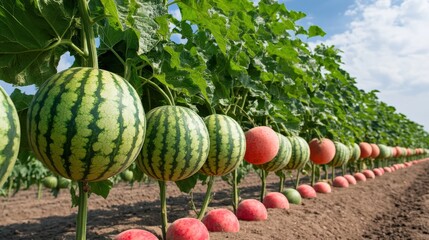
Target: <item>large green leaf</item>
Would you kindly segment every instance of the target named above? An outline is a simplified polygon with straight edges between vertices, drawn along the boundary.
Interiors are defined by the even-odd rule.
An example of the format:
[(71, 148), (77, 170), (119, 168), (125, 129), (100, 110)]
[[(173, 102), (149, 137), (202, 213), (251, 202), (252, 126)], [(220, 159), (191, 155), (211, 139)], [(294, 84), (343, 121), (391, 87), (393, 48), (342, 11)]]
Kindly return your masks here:
[(0, 1), (0, 79), (13, 84), (20, 85), (41, 84), (50, 76), (56, 72), (56, 67), (62, 54), (68, 49), (65, 48), (56, 48), (66, 40), (70, 40), (75, 30), (77, 24), (76, 17), (77, 9), (75, 0), (41, 0), (37, 1), (19, 0), (13, 1)]

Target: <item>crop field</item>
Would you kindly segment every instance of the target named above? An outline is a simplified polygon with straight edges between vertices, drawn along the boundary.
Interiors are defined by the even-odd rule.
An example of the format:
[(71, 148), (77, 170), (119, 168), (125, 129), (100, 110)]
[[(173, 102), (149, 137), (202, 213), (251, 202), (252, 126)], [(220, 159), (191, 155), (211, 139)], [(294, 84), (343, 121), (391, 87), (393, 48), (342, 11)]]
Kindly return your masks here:
[[(331, 194), (319, 194), (315, 199), (304, 199), (302, 205), (290, 205), (290, 209), (269, 209), (267, 221), (240, 221), (240, 233), (210, 233), (210, 239), (371, 239), (429, 239), (429, 179), (427, 175), (429, 168), (429, 160), (420, 164), (403, 169), (345, 188), (334, 188)], [(36, 199), (37, 191), (33, 189), (28, 191), (23, 191), (10, 198), (1, 198), (0, 203), (0, 239), (74, 239), (76, 210), (70, 207), (70, 198), (67, 193), (60, 194), (58, 198), (53, 198), (46, 190), (40, 200)], [(158, 186), (152, 183), (132, 187), (123, 183), (113, 189), (107, 199), (95, 196), (89, 203), (89, 227), (88, 239), (110, 239), (122, 231), (132, 228), (146, 229), (160, 236), (159, 213), (160, 202), (157, 198)], [(171, 220), (189, 216), (195, 217), (190, 195), (182, 194), (172, 183), (168, 188), (168, 208)], [(230, 208), (230, 186), (219, 180), (214, 190), (215, 194), (210, 208)], [(260, 178), (252, 173), (240, 185), (243, 198), (258, 198)], [(193, 194), (194, 203), (202, 202), (205, 186), (198, 185)], [(268, 191), (276, 191), (278, 187), (278, 177), (270, 175), (267, 181)], [(293, 184), (289, 181), (286, 185)]]
[[(378, 98), (378, 90), (365, 91), (357, 87), (357, 79), (344, 69), (341, 49), (324, 44), (315, 45), (307, 40), (327, 34), (318, 25), (300, 26), (305, 13), (288, 9), (286, 3), (273, 0), (250, 1), (246, 0), (140, 0), (136, 1), (94, 0), (52, 0), (38, 1), (12, 0), (0, 2), (0, 160), (0, 239), (104, 239), (127, 240), (292, 239), (429, 239), (428, 207), (429, 134), (423, 127)], [(60, 59), (68, 59), (69, 66), (60, 65)], [(18, 86), (26, 86), (33, 90), (25, 91)]]

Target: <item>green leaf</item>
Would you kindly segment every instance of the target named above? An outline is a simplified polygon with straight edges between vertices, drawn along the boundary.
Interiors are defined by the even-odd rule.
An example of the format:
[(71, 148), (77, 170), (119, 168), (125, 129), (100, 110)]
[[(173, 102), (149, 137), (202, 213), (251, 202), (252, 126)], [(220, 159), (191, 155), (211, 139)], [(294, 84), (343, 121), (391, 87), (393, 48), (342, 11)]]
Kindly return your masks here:
[(199, 178), (200, 173), (197, 173), (188, 178), (181, 180), (175, 182), (178, 187), (179, 188), (181, 192), (188, 193), (192, 192), (191, 191), (195, 186)]
[(106, 199), (110, 191), (113, 186), (113, 182), (109, 180), (103, 180), (105, 181), (93, 182), (89, 182), (88, 185), (89, 183), (91, 193), (101, 196)]
[(12, 100), (14, 104), (17, 111), (18, 112), (19, 112), (28, 108), (33, 98), (33, 95), (28, 95), (21, 91), (21, 90), (17, 88), (11, 93), (10, 97)]
[(34, 83), (38, 85), (55, 73), (60, 57), (67, 49), (63, 47), (57, 48), (62, 44), (62, 40), (70, 40), (74, 33), (77, 25), (76, 17), (77, 11), (77, 3), (73, 0), (45, 0), (37, 1), (18, 0), (14, 1), (0, 1), (0, 40), (1, 44), (0, 53), (0, 78), (10, 83), (18, 85), (29, 85)]
[(309, 27), (308, 32), (308, 36), (309, 38), (313, 37), (318, 36), (322, 37), (326, 35), (326, 32), (322, 31), (324, 30), (318, 26), (313, 25)]

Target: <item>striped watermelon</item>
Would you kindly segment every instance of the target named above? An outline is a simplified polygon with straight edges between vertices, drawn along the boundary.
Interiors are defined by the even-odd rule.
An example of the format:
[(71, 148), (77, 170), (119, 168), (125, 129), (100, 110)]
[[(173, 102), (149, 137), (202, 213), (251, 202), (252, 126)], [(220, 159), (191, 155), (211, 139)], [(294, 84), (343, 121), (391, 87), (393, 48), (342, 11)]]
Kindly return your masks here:
[(244, 133), (239, 124), (232, 118), (228, 116), (219, 114), (215, 114), (208, 116), (204, 119), (210, 138), (210, 148), (208, 158), (200, 170), (204, 174), (211, 176), (221, 176), (229, 173), (235, 169), (242, 161), (244, 157), (246, 146), (246, 141)]
[(329, 163), (327, 164), (334, 167), (342, 166), (344, 164), (346, 164), (350, 157), (350, 152), (346, 145), (345, 145), (342, 143), (336, 141), (334, 142), (336, 149), (336, 153), (333, 160)]
[(20, 142), (20, 137), (21, 133), (19, 120), (17, 112), (13, 103), (2, 87), (0, 87), (0, 190), (4, 183), (9, 176), (15, 164), (19, 150)]
[(279, 140), (279, 149), (277, 154), (274, 159), (268, 162), (261, 165), (254, 165), (257, 167), (267, 171), (274, 172), (283, 169), (289, 162), (291, 158), (292, 154), (292, 146), (290, 140), (286, 137), (281, 134), (277, 133)]
[(284, 169), (287, 170), (292, 170), (299, 169), (305, 166), (305, 165), (309, 160), (310, 155), (310, 151), (309, 146), (306, 140), (298, 136), (293, 136), (289, 138), (292, 148), (292, 154), (291, 158), (289, 162)]
[(165, 181), (178, 181), (189, 177), (198, 172), (205, 162), (209, 154), (210, 140), (208, 131), (203, 119), (192, 110), (188, 108), (177, 106), (162, 106), (153, 109), (147, 113), (147, 132), (145, 141), (140, 156), (137, 160), (138, 167), (146, 174), (155, 179)]
[(353, 144), (349, 146), (349, 150), (350, 156), (349, 161), (351, 162), (355, 162), (360, 159), (361, 151), (359, 145), (357, 143), (353, 143)]
[(380, 153), (377, 158), (382, 159), (388, 158), (391, 157), (392, 153), (390, 147), (387, 146), (383, 144), (378, 144), (378, 147), (380, 151)]
[(28, 136), (31, 147), (38, 158), (52, 171), (66, 178), (78, 181), (99, 181), (104, 180), (127, 168), (135, 159), (138, 155), (144, 140), (145, 132), (145, 115), (140, 99), (133, 87), (121, 77), (108, 71), (90, 68), (72, 68), (55, 74), (42, 85), (34, 97), (28, 111)]

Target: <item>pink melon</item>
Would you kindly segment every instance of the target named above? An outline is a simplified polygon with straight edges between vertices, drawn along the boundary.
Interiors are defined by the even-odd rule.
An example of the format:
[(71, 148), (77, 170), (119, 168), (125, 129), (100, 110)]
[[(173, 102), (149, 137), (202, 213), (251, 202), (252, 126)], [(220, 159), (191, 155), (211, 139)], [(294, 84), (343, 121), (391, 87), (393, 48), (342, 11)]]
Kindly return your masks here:
[(372, 148), (370, 144), (366, 142), (362, 142), (360, 143), (359, 144), (359, 145), (361, 152), (360, 158), (365, 158), (370, 157), (372, 152)]
[(359, 173), (355, 173), (354, 176), (357, 182), (361, 181), (364, 182), (366, 181), (366, 177), (363, 173), (357, 172)]
[(329, 139), (325, 138), (319, 139), (321, 140), (314, 138), (316, 139), (312, 139), (309, 143), (310, 153), (310, 160), (315, 164), (326, 164), (333, 160), (334, 156), (335, 156), (336, 150), (334, 143)]
[(375, 176), (374, 172), (368, 169), (367, 169), (362, 172), (365, 176), (367, 179), (374, 179), (375, 177)]
[(277, 133), (270, 128), (265, 126), (258, 126), (260, 127), (255, 127), (249, 130), (245, 133), (246, 141), (246, 150), (244, 158), (249, 163), (257, 165), (263, 164), (270, 161), (277, 155), (279, 148), (279, 141)]
[(155, 235), (148, 231), (140, 229), (130, 229), (125, 231), (124, 231), (117, 235), (114, 239), (115, 240), (158, 240), (158, 236), (157, 238)]
[(241, 201), (238, 206), (236, 212), (237, 217), (239, 220), (252, 221), (262, 221), (267, 219), (268, 215), (266, 208), (260, 201), (253, 199), (247, 199), (242, 201)]
[(347, 174), (345, 175), (344, 176), (344, 177), (348, 182), (350, 185), (356, 185), (357, 183), (357, 182), (354, 176), (350, 175), (351, 174)]
[(214, 209), (210, 211), (206, 214), (202, 220), (203, 223), (210, 232), (239, 232), (240, 226), (237, 216), (231, 211), (227, 209), (221, 209), (223, 208), (219, 209)]
[(181, 218), (176, 220), (168, 227), (166, 236), (166, 240), (187, 240), (191, 239), (196, 240), (209, 240), (209, 233), (205, 225), (199, 220), (195, 218)]
[(377, 168), (372, 170), (374, 171), (373, 172), (375, 176), (382, 176), (383, 174), (381, 170)]
[(313, 187), (316, 192), (319, 193), (331, 193), (332, 191), (331, 186), (326, 182), (317, 182)]
[(270, 192), (272, 193), (268, 193), (263, 199), (263, 203), (266, 208), (278, 208), (289, 209), (289, 202), (285, 195), (279, 192)]
[(341, 176), (338, 176), (334, 178), (333, 182), (333, 186), (336, 187), (345, 188), (349, 187), (349, 183), (347, 179), (345, 177)]
[(301, 184), (303, 185), (298, 186), (296, 190), (299, 192), (302, 198), (316, 198), (317, 196), (315, 189), (309, 185), (305, 184)]
[(372, 149), (370, 157), (372, 158), (376, 158), (378, 157), (380, 153), (380, 149), (379, 148), (376, 144), (372, 143), (370, 144)]

